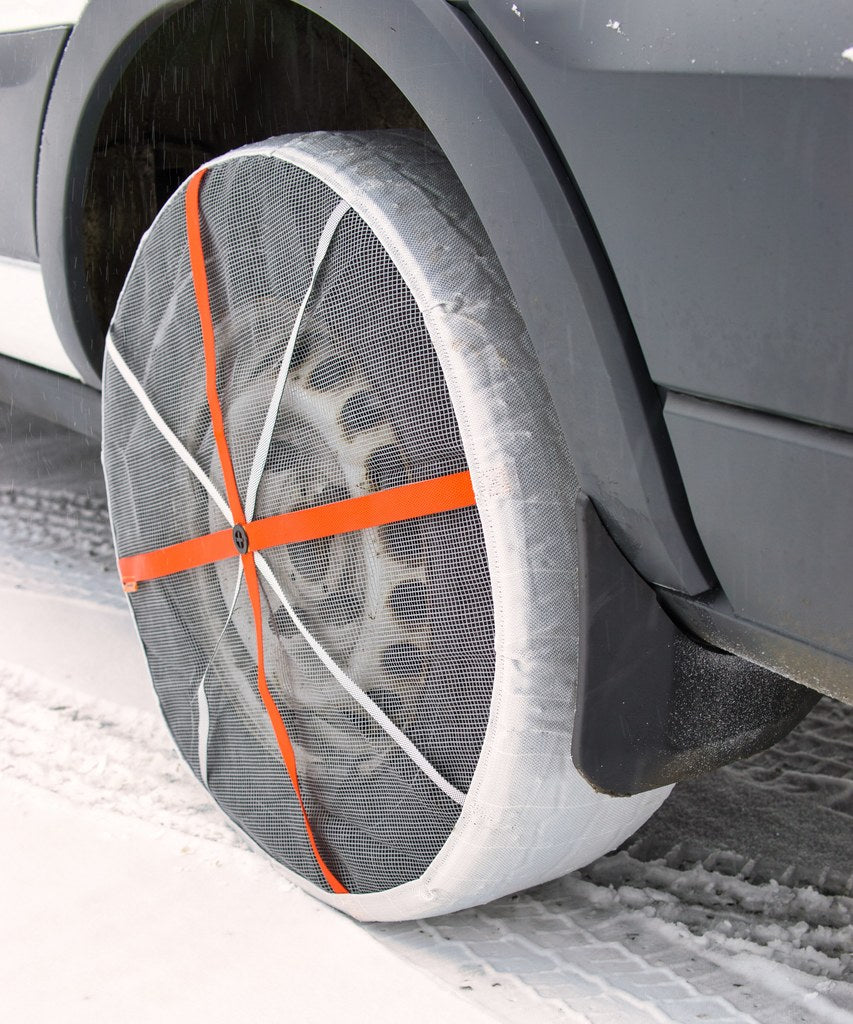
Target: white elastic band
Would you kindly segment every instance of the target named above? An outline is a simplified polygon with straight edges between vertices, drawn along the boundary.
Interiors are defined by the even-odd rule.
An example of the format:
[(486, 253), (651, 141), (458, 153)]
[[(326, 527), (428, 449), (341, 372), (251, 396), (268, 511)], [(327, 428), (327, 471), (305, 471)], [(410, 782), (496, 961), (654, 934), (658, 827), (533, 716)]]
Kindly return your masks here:
[(227, 503), (192, 456), (164, 421), (119, 352), (110, 333), (107, 339), (106, 350), (127, 385), (140, 402), (148, 417), (180, 459), (205, 489), (222, 513), (229, 525), (234, 526), (234, 520)]
[[(245, 505), (245, 511), (247, 522), (253, 517), (257, 493), (266, 462), (293, 353), (303, 317), (335, 232), (343, 217), (352, 207), (343, 199), (334, 209), (321, 234), (315, 254), (311, 278), (299, 309), (286, 346), (249, 475)], [(464, 794), (447, 782), (423, 756), (406, 736), (364, 692), (342, 670), (303, 624), (287, 599), (265, 558), (257, 553), (255, 557), (256, 566), (275, 592), (293, 623), (316, 655), (342, 686), (401, 748), (409, 757), (443, 792), (460, 805), (464, 802)]]
[(266, 560), (259, 552), (254, 552), (254, 558), (257, 569), (273, 590), (295, 625), (315, 654), (346, 691), (397, 744), (417, 767), (439, 788), (457, 804), (464, 805), (465, 795), (441, 776), (411, 741), (370, 698), (366, 693), (351, 680), (305, 627), (290, 604)]
[(226, 620), (217, 640), (213, 651), (203, 672), (197, 693), (197, 699), (199, 719), (198, 732), (198, 759), (201, 778), (207, 788), (208, 783), (207, 770), (207, 758), (210, 720), (208, 703), (204, 687), (209, 671), (213, 664), (233, 615), (240, 592), (243, 576), (242, 560), (239, 559), (237, 579), (234, 593)]
[(204, 677), (197, 690), (198, 721), (198, 761), (200, 778), (206, 788), (208, 788), (208, 745), (210, 720), (208, 703), (204, 687)]
[[(349, 678), (305, 627), (290, 604), (266, 560), (256, 551), (254, 558), (258, 570), (276, 594), (294, 624), (315, 654), (344, 689), (370, 716), (424, 774), (451, 799), (461, 806), (465, 800), (465, 795), (441, 776), (411, 741), (370, 698), (366, 693)], [(210, 479), (164, 421), (119, 353), (110, 334), (107, 341), (107, 351), (130, 389), (138, 399), (149, 418), (189, 470), (199, 481), (222, 512), (229, 524), (233, 526), (234, 521), (227, 503)], [(329, 234), (329, 240), (346, 210), (340, 212)], [(346, 203), (338, 206), (324, 229), (324, 236), (339, 209)], [(302, 304), (304, 309), (310, 296), (310, 287)], [(274, 421), (277, 415), (277, 404), (269, 409), (275, 409)], [(264, 455), (261, 472), (266, 460)]]
[(295, 345), (304, 314), (313, 291), (321, 266), (330, 246), (335, 232), (343, 217), (352, 207), (341, 199), (331, 214), (321, 234), (314, 259), (311, 278), (298, 312), (289, 337), (253, 460), (248, 480), (245, 504), (245, 514), (247, 522), (253, 519), (257, 493), (262, 475), (265, 468), (273, 432)]

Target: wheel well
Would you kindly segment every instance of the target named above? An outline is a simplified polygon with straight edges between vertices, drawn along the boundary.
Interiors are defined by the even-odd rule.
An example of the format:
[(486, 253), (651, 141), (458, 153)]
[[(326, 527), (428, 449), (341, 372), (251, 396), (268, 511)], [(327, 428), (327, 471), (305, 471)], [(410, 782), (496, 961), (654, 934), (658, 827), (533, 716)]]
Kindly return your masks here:
[[(426, 127), (392, 80), (350, 39), (324, 19), (293, 3), (265, 0), (226, 2), (199, 0), (178, 10), (148, 37), (124, 71), (102, 115), (88, 169), (84, 206), (85, 287), (97, 322), (105, 333), (139, 239), (170, 194), (199, 163), (244, 144), (287, 132)], [(92, 354), (94, 365), (100, 366), (100, 352)]]
[[(46, 110), (38, 168), (36, 207), (38, 253), (51, 313), (69, 356), (86, 384), (98, 387), (103, 328), (115, 293), (147, 216), (137, 216), (133, 228), (119, 227), (119, 220), (133, 221), (131, 183), (138, 182), (152, 213), (151, 178), (157, 163), (133, 168), (134, 135), (155, 148), (162, 131), (154, 99), (182, 95), (178, 139), (207, 147), (199, 117), (211, 110), (217, 135), (233, 120), (241, 90), (217, 85), (225, 101), (190, 99), (189, 82), (198, 79), (236, 78), (228, 58), (250, 71), (253, 101), (233, 136), (236, 143), (293, 127), (322, 127), (334, 96), (345, 117), (332, 119), (333, 127), (419, 124), (415, 108), (452, 164), (501, 261), (545, 373), (563, 432), (570, 439), (581, 486), (603, 512), (608, 529), (644, 577), (672, 590), (696, 595), (714, 583), (695, 531), (654, 386), (647, 373), (615, 282), (581, 198), (530, 104), (486, 36), (458, 4), (404, 0), (375, 4), (342, 0), (281, 0), (281, 16), (267, 0), (200, 1), (176, 19), (188, 0), (88, 0), (62, 54)], [(247, 32), (205, 39), (205, 30), (220, 17), (235, 24), (268, 22), (267, 45), (282, 57), (278, 75), (270, 75), (244, 58)], [(112, 170), (114, 185), (94, 182), (92, 154), (123, 143), (126, 157)], [(166, 54), (146, 65), (139, 52), (168, 19), (171, 26), (161, 34)], [(312, 62), (313, 104), (297, 103), (304, 84), (289, 72)], [(91, 177), (89, 207), (100, 205), (100, 219), (84, 223), (84, 186)], [(297, 111), (259, 123), (270, 109), (284, 110), (293, 101)], [(299, 45), (298, 26), (313, 25), (312, 39)], [(302, 7), (337, 26), (341, 35), (303, 13)], [(124, 81), (135, 83), (114, 97), (117, 83), (140, 56)], [(88, 237), (91, 269), (87, 280), (84, 252)], [(251, 53), (267, 54), (256, 34)], [(271, 83), (258, 101), (260, 82)], [(186, 48), (183, 61), (168, 57)], [(94, 305), (102, 294), (100, 321)], [(384, 70), (380, 73), (356, 47)]]

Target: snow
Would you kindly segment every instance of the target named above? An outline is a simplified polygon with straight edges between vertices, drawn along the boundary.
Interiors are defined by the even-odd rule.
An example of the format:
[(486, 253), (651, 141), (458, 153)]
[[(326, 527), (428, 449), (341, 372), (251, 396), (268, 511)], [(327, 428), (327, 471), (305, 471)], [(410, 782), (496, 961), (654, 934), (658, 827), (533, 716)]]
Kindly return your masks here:
[(143, 656), (131, 622), (125, 610), (82, 598), (60, 593), (36, 592), (0, 574), (0, 606), (4, 610), (0, 622), (0, 642), (4, 663), (25, 665), (54, 680), (75, 685), (79, 691), (94, 694), (109, 693), (116, 700), (124, 704), (154, 711), (156, 704), (153, 692), (147, 684), (147, 672)]
[(0, 408), (0, 821), (0, 952), (2, 1019), (19, 1022), (218, 1021), (289, 1018), (309, 1021), (592, 1022), (596, 1024), (751, 1022), (840, 1024), (853, 1020), (853, 710), (825, 699), (789, 737), (767, 753), (676, 789), (667, 804), (623, 849), (566, 878), (476, 909), (426, 921), (362, 927), (305, 896), (231, 827), (180, 760), (159, 717), (113, 566), (96, 445)]
[(287, 1018), (308, 1022), (430, 1022), (436, 1020), (486, 1022), (487, 1015), (413, 966), (401, 961), (348, 919), (320, 905), (276, 876), (265, 862), (238, 849), (71, 804), (53, 794), (5, 779), (0, 786), (0, 817), (16, 826), (0, 831), (0, 859), (15, 870), (0, 873), (0, 942), (4, 951), (0, 971), (5, 1020), (90, 1024), (94, 1021), (186, 1021), (225, 1022)]

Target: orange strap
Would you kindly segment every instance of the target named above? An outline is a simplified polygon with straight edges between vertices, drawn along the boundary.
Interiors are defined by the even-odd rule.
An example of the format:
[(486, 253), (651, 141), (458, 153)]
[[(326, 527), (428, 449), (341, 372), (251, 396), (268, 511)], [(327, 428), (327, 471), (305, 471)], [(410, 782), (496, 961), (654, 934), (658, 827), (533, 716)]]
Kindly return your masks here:
[(259, 550), (278, 545), (320, 538), (404, 521), (436, 513), (473, 506), (475, 499), (469, 471), (397, 487), (300, 511), (281, 514), (254, 521), (247, 526), (251, 548)]
[(135, 591), (139, 582), (163, 577), (178, 572), (235, 556), (236, 552), (231, 528), (223, 530), (147, 552), (119, 559), (118, 564), (124, 589), (130, 592)]
[(264, 665), (263, 626), (260, 591), (256, 568), (251, 553), (241, 556), (255, 623), (258, 669), (258, 689), (272, 725), (280, 751), (302, 814), (307, 837), (316, 861), (325, 879), (334, 893), (347, 894), (347, 890), (325, 863), (318, 848), (302, 797), (299, 785), (296, 758), (285, 724), (267, 684)]
[[(264, 518), (243, 524), (249, 539), (249, 550), (263, 550), (271, 547), (326, 537), (476, 505), (469, 472), (465, 471), (311, 508)], [(187, 541), (120, 559), (118, 564), (125, 590), (135, 590), (138, 583), (235, 556), (236, 552), (230, 528)]]
[(206, 371), (206, 391), (213, 431), (225, 481), (226, 493), (235, 524), (244, 520), (243, 510), (225, 434), (221, 407), (218, 397), (216, 374), (216, 356), (213, 324), (210, 306), (208, 285), (201, 236), (201, 226), (199, 210), (199, 194), (201, 183), (208, 169), (202, 168), (193, 175), (188, 184), (185, 201), (186, 222), (190, 261), (197, 306), (201, 325)]
[[(203, 338), (206, 367), (206, 389), (212, 424), (224, 477), (230, 509), (235, 523), (244, 525), (244, 515), (226, 437), (216, 383), (216, 353), (206, 271), (202, 245), (199, 206), (199, 191), (206, 168), (195, 173), (188, 184), (185, 201), (187, 232), (191, 267)], [(260, 590), (253, 554), (246, 553), (241, 556), (248, 591), (254, 615), (257, 650), (257, 675), (258, 689), (271, 722), (281, 754), (303, 816), (307, 836), (319, 868), (333, 892), (343, 894), (348, 891), (338, 880), (325, 863), (317, 846), (300, 791), (295, 754), (282, 718), (268, 687), (264, 668), (263, 622)]]

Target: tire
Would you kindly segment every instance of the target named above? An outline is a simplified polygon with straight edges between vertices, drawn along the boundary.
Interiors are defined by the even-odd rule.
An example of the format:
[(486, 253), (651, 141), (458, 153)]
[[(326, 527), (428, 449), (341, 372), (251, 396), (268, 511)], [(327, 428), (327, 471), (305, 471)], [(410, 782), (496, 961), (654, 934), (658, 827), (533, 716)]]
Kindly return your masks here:
[[(497, 259), (449, 164), (429, 141), (410, 132), (285, 136), (217, 158), (197, 185), (202, 272), (187, 252), (192, 182), (172, 196), (139, 246), (110, 328), (104, 378), (104, 460), (117, 553), (164, 717), (184, 758), (228, 815), (302, 886), (356, 918), (378, 920), (417, 918), (470, 906), (571, 871), (621, 843), (658, 807), (667, 790), (616, 799), (594, 792), (574, 768), (570, 754), (578, 649), (576, 478), (540, 369)], [(401, 496), (388, 521), (310, 538), (216, 559), (153, 579), (127, 576), (134, 556), (224, 532), (240, 515), (226, 505), (227, 475), (206, 389), (206, 358), (213, 358), (225, 440), (251, 539), (259, 522), (286, 514), (317, 521), (317, 507), (354, 510), (358, 499), (469, 480), (474, 497), (406, 519)], [(197, 274), (206, 272), (214, 339), (207, 357), (200, 324)], [(283, 741), (292, 747), (297, 781), (286, 770)], [(258, 602), (253, 605), (251, 576), (258, 574)], [(269, 419), (268, 452), (259, 455)], [(258, 629), (265, 657), (259, 671)]]

